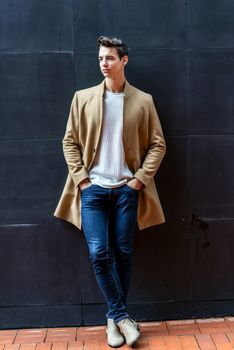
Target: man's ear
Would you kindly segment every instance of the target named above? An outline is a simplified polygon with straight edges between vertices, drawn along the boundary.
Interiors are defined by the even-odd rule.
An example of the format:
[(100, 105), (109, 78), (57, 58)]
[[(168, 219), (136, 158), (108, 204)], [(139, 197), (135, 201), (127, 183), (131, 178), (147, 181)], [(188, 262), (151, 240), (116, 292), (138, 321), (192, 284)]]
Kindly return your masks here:
[(123, 55), (122, 61), (123, 59), (123, 63), (125, 66), (128, 62), (128, 57), (126, 54), (124, 57)]

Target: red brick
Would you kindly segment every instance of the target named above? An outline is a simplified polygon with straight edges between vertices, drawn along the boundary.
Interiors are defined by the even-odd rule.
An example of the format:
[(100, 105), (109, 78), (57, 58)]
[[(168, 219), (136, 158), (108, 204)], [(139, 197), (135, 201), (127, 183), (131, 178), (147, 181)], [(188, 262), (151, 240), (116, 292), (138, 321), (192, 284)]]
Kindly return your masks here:
[(75, 342), (70, 342), (68, 345), (68, 350), (83, 350), (83, 341), (73, 341)]
[(100, 347), (99, 340), (95, 339), (88, 339), (84, 341), (84, 345), (83, 349), (86, 350), (99, 350)]
[(75, 328), (48, 328), (47, 333), (47, 337), (50, 336), (61, 336), (59, 335), (71, 336), (76, 337), (77, 329)]
[(19, 350), (20, 344), (7, 344), (6, 346), (5, 344), (4, 350)]
[(222, 344), (229, 343), (229, 339), (227, 337), (225, 333), (218, 333), (214, 334), (211, 334), (211, 336), (215, 345), (220, 344)]
[(46, 342), (53, 342), (51, 343), (58, 342), (72, 342), (76, 340), (77, 336), (77, 329), (73, 327), (72, 328), (66, 327), (68, 328), (52, 328), (48, 329), (47, 334), (45, 341)]
[(13, 343), (15, 339), (15, 335), (11, 334), (0, 334), (0, 344), (11, 344)]
[(59, 327), (55, 328), (48, 328), (47, 331), (49, 333), (67, 333), (71, 334), (72, 333), (76, 333), (77, 329), (76, 327)]
[(179, 336), (182, 346), (182, 348), (188, 350), (199, 350), (199, 348), (198, 344), (194, 335), (181, 335)]
[(100, 346), (100, 350), (108, 350), (112, 349), (107, 343), (105, 340), (100, 340), (100, 344), (99, 342)]
[(35, 350), (36, 346), (35, 342), (34, 344), (24, 344), (20, 345), (20, 350)]
[(0, 330), (0, 335), (16, 335), (17, 334), (17, 330)]
[(52, 346), (52, 350), (67, 350), (68, 346), (68, 343), (66, 342), (56, 342), (58, 343), (53, 343)]
[(180, 335), (185, 334), (183, 335), (190, 334), (199, 334), (200, 332), (198, 327), (194, 320), (176, 320), (172, 321), (166, 321), (170, 336), (171, 335)]
[(199, 334), (194, 336), (196, 337), (198, 343), (201, 350), (216, 350), (216, 348), (212, 340), (212, 339), (209, 334)]
[(41, 329), (19, 329), (17, 333), (17, 335), (38, 335), (36, 336), (42, 335), (42, 336), (46, 334), (47, 333), (47, 329), (43, 329), (45, 328)]
[(61, 334), (76, 335), (77, 331), (77, 328), (73, 327), (69, 327), (65, 328), (49, 328), (47, 331), (47, 335), (54, 335)]
[(71, 336), (70, 336), (60, 335), (62, 336), (52, 337), (46, 338), (45, 343), (54, 343), (52, 344), (59, 343), (67, 343), (75, 341), (75, 338)]
[(211, 318), (207, 319), (197, 319), (196, 322), (201, 333), (207, 334), (216, 333), (229, 332), (230, 330), (229, 326), (227, 324), (224, 320), (223, 318)]
[(14, 341), (14, 343), (18, 344), (35, 343), (39, 343), (44, 341), (45, 339), (47, 330), (45, 329), (20, 329), (17, 333), (17, 335)]
[(82, 327), (78, 328), (77, 333), (77, 340), (94, 339), (106, 339), (106, 327), (104, 326), (98, 326), (96, 327)]
[(218, 344), (217, 346), (217, 350), (233, 350), (233, 348), (230, 343), (225, 343), (227, 344)]
[(125, 343), (121, 346), (122, 347), (117, 349), (125, 350), (129, 350), (133, 349), (131, 348)]
[(44, 341), (44, 337), (28, 336), (17, 336), (15, 339), (14, 343), (17, 344), (25, 344), (40, 343)]
[(141, 336), (138, 341), (134, 344), (134, 349), (143, 350), (148, 350), (149, 348), (148, 340), (147, 337)]
[(51, 350), (52, 344), (50, 343), (40, 343), (36, 345), (36, 350)]
[(166, 345), (166, 349), (169, 350), (183, 350), (182, 345), (178, 336), (165, 336), (163, 337), (164, 341), (165, 345)]
[(234, 348), (234, 332), (227, 332), (226, 334), (228, 338), (229, 341)]
[(225, 322), (230, 329), (230, 331), (234, 331), (234, 317), (226, 317), (224, 318)]
[(166, 322), (146, 322), (142, 323), (139, 323), (140, 329), (143, 336), (161, 336), (170, 334), (168, 332), (168, 330), (166, 324)]
[(162, 336), (149, 336), (148, 339), (149, 346), (150, 350), (166, 350), (166, 347)]
[(43, 342), (44, 339), (42, 338), (35, 337), (19, 336), (19, 337), (17, 336), (14, 342), (16, 344), (34, 344)]

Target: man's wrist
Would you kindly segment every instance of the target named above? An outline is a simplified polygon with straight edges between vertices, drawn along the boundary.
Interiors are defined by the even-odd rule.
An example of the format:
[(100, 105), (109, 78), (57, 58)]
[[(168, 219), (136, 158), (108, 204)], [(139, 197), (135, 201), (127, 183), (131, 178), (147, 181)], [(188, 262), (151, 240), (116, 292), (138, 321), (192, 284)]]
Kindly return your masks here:
[(81, 190), (89, 186), (90, 186), (91, 182), (89, 179), (90, 178), (86, 178), (80, 182), (79, 185), (78, 184), (80, 190)]
[(131, 185), (129, 186), (137, 190), (141, 190), (144, 186), (144, 185), (141, 181), (134, 177), (129, 181), (128, 180), (128, 184)]

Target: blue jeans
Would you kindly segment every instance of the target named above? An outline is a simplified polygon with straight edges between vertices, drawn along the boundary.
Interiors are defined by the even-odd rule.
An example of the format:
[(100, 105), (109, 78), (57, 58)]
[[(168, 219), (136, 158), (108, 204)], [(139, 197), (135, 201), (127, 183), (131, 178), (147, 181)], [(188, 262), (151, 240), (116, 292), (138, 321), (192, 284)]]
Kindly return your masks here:
[(118, 322), (128, 316), (126, 305), (126, 301), (129, 287), (131, 271), (133, 247), (133, 241), (137, 218), (138, 198), (139, 192), (126, 185), (116, 188), (103, 188), (97, 185), (92, 185), (82, 190), (81, 194), (82, 210), (81, 208), (82, 218), (82, 225), (84, 233), (89, 249), (92, 264), (97, 281), (105, 297), (108, 307), (107, 318), (111, 318)]

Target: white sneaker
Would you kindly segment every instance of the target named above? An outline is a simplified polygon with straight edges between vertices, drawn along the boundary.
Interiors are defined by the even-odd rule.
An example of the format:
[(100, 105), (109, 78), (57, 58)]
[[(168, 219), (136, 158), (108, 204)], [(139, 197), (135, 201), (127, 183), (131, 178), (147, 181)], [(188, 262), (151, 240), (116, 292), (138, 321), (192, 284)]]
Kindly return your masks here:
[(134, 343), (139, 339), (140, 335), (140, 333), (138, 329), (139, 328), (136, 322), (129, 318), (126, 318), (117, 323), (121, 333), (123, 334), (127, 344), (132, 347)]
[(114, 347), (120, 347), (125, 341), (124, 337), (123, 337), (119, 331), (119, 329), (115, 323), (113, 319), (108, 318), (107, 321), (107, 327), (106, 331), (107, 335), (107, 342), (109, 346)]

